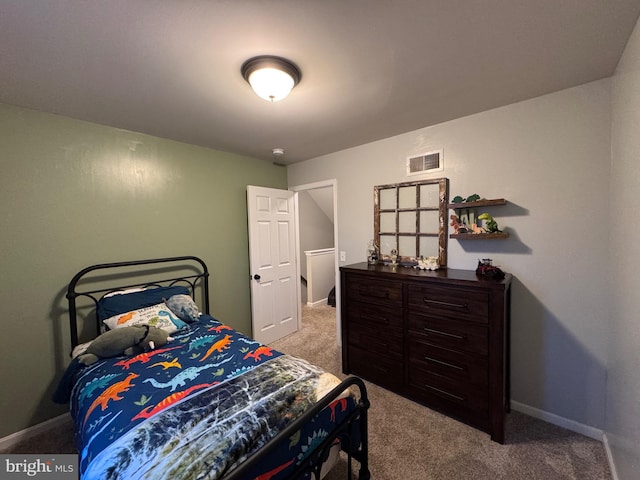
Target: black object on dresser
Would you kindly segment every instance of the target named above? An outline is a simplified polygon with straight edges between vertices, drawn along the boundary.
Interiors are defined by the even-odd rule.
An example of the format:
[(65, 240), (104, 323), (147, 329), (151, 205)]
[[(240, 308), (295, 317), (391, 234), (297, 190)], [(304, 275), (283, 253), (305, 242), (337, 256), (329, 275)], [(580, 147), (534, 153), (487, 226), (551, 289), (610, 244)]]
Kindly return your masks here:
[(489, 433), (494, 441), (504, 444), (504, 423), (509, 400), (509, 323), (511, 274), (500, 280), (478, 278), (474, 271), (450, 269), (425, 271), (399, 266), (359, 264), (340, 267), (341, 281), (342, 358), (344, 374), (353, 373), (379, 385), (462, 421)]

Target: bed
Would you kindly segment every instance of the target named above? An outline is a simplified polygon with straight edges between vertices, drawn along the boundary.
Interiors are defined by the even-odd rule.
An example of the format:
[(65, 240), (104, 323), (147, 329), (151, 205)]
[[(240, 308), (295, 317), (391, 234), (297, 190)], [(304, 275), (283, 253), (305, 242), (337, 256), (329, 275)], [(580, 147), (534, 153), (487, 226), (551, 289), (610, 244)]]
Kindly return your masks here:
[[(368, 480), (367, 410), (369, 406), (365, 384), (353, 375), (342, 381), (310, 363), (258, 343), (210, 315), (208, 266), (198, 257), (187, 256), (94, 265), (77, 272), (68, 287), (71, 344), (74, 356), (53, 397), (57, 402), (69, 402), (75, 426), (81, 480), (108, 479), (285, 479), (322, 478), (340, 449), (346, 453), (348, 478), (352, 478), (353, 458), (359, 463), (358, 479)], [(87, 346), (79, 341), (94, 338), (106, 329), (141, 324), (170, 330), (170, 343), (137, 355), (104, 358), (86, 367), (76, 358)]]

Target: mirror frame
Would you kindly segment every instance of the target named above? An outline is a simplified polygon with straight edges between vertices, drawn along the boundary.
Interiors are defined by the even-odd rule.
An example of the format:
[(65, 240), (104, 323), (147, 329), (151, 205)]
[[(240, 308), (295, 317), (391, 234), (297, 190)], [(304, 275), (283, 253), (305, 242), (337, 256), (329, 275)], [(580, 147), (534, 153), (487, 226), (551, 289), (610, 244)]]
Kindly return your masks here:
[[(385, 260), (380, 249), (380, 235), (394, 235), (398, 246), (400, 237), (415, 237), (416, 247), (415, 253), (419, 253), (420, 237), (438, 237), (438, 263), (441, 268), (445, 268), (447, 264), (447, 237), (448, 225), (447, 218), (449, 198), (449, 183), (447, 177), (435, 179), (374, 186), (374, 241), (380, 255), (380, 260)], [(420, 211), (438, 211), (438, 233), (425, 233), (420, 231)], [(420, 185), (438, 185), (438, 206), (420, 207)], [(400, 188), (416, 186), (415, 208), (399, 208), (399, 196)], [(416, 211), (416, 232), (399, 232), (399, 213)], [(390, 209), (382, 209), (380, 205), (380, 191), (395, 189), (396, 208)], [(396, 215), (394, 232), (380, 232), (380, 223), (381, 213), (392, 213)], [(397, 259), (403, 263), (417, 263), (418, 257), (402, 256)]]

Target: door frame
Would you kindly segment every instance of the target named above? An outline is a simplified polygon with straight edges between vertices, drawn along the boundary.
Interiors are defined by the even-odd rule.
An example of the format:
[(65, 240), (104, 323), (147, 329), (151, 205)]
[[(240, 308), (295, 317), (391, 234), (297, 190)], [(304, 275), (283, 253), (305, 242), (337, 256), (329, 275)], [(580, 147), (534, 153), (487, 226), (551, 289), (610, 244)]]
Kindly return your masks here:
[[(338, 226), (338, 187), (336, 178), (327, 180), (289, 187), (289, 190), (297, 192), (312, 190), (320, 188), (333, 187), (333, 206), (334, 228), (335, 270), (336, 316), (336, 333), (337, 345), (341, 348), (341, 312), (340, 307), (341, 303), (340, 274), (340, 252), (338, 242), (339, 237)], [(300, 224), (299, 217), (296, 226), (296, 240), (297, 248), (296, 255), (300, 256), (299, 248), (300, 242)], [(298, 302), (300, 305), (300, 311), (299, 320), (302, 321), (301, 308), (301, 286), (298, 280)], [(296, 216), (299, 216), (298, 201), (298, 196), (295, 197), (296, 207)], [(298, 270), (300, 267), (301, 257), (298, 260)]]

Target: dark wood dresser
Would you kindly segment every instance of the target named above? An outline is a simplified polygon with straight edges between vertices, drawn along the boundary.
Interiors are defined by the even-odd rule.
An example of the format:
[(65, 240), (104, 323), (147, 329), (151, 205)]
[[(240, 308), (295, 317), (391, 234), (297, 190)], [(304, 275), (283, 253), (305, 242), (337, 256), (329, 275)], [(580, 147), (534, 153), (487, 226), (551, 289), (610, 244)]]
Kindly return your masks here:
[(362, 263), (341, 267), (341, 304), (343, 372), (354, 374), (487, 432), (495, 442), (504, 443), (504, 424), (509, 398), (509, 319), (511, 274), (500, 281), (477, 278), (475, 271), (444, 269), (433, 272), (398, 266), (372, 265)]

